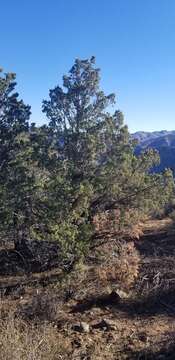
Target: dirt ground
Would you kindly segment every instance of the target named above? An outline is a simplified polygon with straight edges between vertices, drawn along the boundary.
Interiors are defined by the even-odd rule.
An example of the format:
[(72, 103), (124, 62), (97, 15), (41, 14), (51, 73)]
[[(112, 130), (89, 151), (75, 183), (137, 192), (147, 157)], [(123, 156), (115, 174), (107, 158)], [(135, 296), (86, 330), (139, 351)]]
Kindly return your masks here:
[[(60, 287), (59, 282), (61, 275), (59, 270), (55, 269), (39, 274), (33, 274), (13, 276), (0, 276), (1, 304), (1, 322), (6, 321), (8, 314), (12, 313), (26, 323), (28, 327), (33, 326), (38, 327), (38, 323), (44, 323), (46, 327), (51, 326), (55, 337), (62, 345), (62, 349), (54, 355), (47, 355), (48, 359), (96, 360), (101, 359), (121, 360), (126, 359), (161, 359), (175, 359), (175, 232), (169, 219), (148, 221), (142, 226), (143, 234), (140, 239), (134, 240), (141, 257), (139, 275), (132, 289), (128, 294), (117, 292), (102, 294), (97, 290), (90, 296), (91, 289), (89, 278), (83, 275), (84, 269), (80, 269), (81, 275), (75, 279), (75, 286), (71, 286), (72, 278), (67, 278)], [(44, 355), (39, 358), (45, 359)], [(25, 359), (29, 359), (26, 354)]]

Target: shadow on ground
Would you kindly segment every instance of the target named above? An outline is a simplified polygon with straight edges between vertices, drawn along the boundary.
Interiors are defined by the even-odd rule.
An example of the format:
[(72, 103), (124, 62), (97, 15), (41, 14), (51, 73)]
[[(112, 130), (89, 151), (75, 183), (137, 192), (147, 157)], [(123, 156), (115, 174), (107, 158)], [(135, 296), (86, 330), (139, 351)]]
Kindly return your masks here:
[(171, 316), (175, 316), (175, 289), (171, 290), (164, 290), (158, 293), (155, 293), (141, 299), (133, 301), (134, 300), (122, 300), (114, 291), (110, 294), (96, 297), (92, 297), (88, 299), (87, 298), (79, 301), (76, 305), (72, 307), (71, 312), (74, 313), (82, 313), (91, 309), (95, 307), (103, 308), (110, 307), (110, 311), (114, 312), (120, 311), (126, 313), (130, 318), (139, 316), (140, 317), (147, 317), (151, 316), (165, 313)]
[(148, 349), (141, 352), (128, 352), (129, 356), (130, 359), (135, 360), (174, 360), (175, 358), (175, 344), (174, 342), (172, 343), (168, 343), (163, 346), (162, 346), (160, 350), (154, 352), (154, 351)]
[(59, 265), (60, 259), (59, 253), (60, 253), (59, 249), (57, 244), (47, 241), (24, 241), (18, 249), (4, 249), (0, 250), (0, 276), (13, 275), (17, 275), (27, 273), (47, 271)]
[(159, 229), (155, 229), (145, 230), (143, 236), (141, 236), (139, 240), (135, 242), (137, 248), (141, 255), (148, 256), (146, 257), (153, 256), (157, 256), (161, 257), (170, 256), (175, 256), (175, 244), (174, 240), (175, 236), (175, 232), (174, 225), (171, 223), (167, 223), (163, 228)]

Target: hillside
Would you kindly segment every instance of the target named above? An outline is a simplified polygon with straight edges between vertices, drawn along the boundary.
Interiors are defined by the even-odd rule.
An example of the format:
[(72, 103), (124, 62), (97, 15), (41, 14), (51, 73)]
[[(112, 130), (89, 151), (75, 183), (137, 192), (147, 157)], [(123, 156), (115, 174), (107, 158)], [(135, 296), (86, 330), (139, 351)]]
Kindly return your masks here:
[(140, 153), (141, 151), (146, 149), (148, 148), (152, 148), (158, 150), (160, 155), (160, 165), (153, 169), (157, 172), (164, 170), (166, 168), (171, 168), (175, 174), (175, 131), (170, 131), (162, 130), (164, 131), (156, 132), (137, 132), (133, 134), (133, 138), (137, 139), (138, 143), (137, 147), (136, 148), (136, 153)]
[(59, 359), (68, 360), (128, 360), (174, 359), (175, 325), (174, 321), (175, 307), (175, 300), (174, 296), (175, 288), (175, 264), (174, 233), (169, 219), (155, 221), (150, 220), (141, 226), (143, 232), (141, 238), (134, 241), (141, 257), (139, 276), (132, 290), (127, 294), (121, 291), (108, 293), (106, 288), (104, 293), (100, 290), (99, 285), (93, 277), (93, 271), (96, 265), (91, 261), (77, 273), (71, 275), (64, 283), (60, 283), (60, 273), (59, 269), (32, 275), (0, 276), (1, 302), (0, 359), (26, 359), (55, 360)]
[[(23, 102), (14, 91), (16, 85), (14, 73), (6, 73), (0, 76), (0, 268), (0, 359), (11, 360), (102, 360), (151, 359), (166, 354), (171, 356), (174, 348), (174, 286), (175, 270), (174, 235), (172, 231), (173, 220), (162, 218), (173, 209), (174, 191), (174, 179), (171, 171), (156, 175), (152, 170), (158, 158), (156, 153), (148, 151), (137, 158), (122, 112), (118, 110), (109, 116), (108, 108), (115, 104), (115, 94), (107, 94), (100, 90), (100, 70), (95, 64), (95, 59), (93, 55), (90, 59), (76, 59), (68, 74), (63, 76), (63, 83), (49, 90), (49, 98), (43, 101), (42, 111), (46, 115), (47, 123), (39, 126), (30, 122), (31, 107)], [(154, 140), (165, 155), (165, 149), (175, 148), (173, 135), (162, 131), (162, 136), (154, 135)], [(150, 135), (141, 133), (141, 141), (136, 150), (153, 146)], [(164, 220), (155, 221), (159, 217)], [(173, 210), (170, 217), (174, 218)]]

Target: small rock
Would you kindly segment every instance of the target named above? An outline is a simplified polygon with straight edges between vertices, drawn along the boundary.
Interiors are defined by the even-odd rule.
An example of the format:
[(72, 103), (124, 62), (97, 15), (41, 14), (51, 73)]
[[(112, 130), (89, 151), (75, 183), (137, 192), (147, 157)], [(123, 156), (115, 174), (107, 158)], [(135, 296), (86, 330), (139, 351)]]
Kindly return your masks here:
[(88, 323), (81, 321), (83, 322), (81, 322), (78, 324), (73, 325), (72, 328), (74, 331), (80, 332), (89, 333), (90, 329), (90, 327)]
[(80, 328), (82, 332), (89, 333), (90, 329), (90, 328), (89, 324), (85, 322), (81, 322), (80, 324)]
[(82, 347), (81, 346), (81, 342), (80, 339), (75, 339), (72, 343), (72, 345), (78, 348)]
[(116, 330), (116, 324), (113, 320), (109, 319), (104, 319), (105, 322), (107, 326), (108, 331), (109, 330)]
[(71, 326), (71, 328), (73, 331), (80, 332), (80, 325), (79, 324), (75, 324)]
[(147, 341), (147, 334), (143, 333), (140, 333), (139, 336), (138, 336), (140, 341), (145, 342)]
[(96, 329), (100, 329), (108, 331), (111, 330), (116, 330), (116, 326), (115, 322), (111, 321), (113, 320), (107, 319), (103, 319), (98, 323), (93, 325), (93, 328)]
[(119, 296), (121, 299), (127, 299), (129, 296), (129, 294), (124, 291), (120, 289), (117, 289), (116, 292)]

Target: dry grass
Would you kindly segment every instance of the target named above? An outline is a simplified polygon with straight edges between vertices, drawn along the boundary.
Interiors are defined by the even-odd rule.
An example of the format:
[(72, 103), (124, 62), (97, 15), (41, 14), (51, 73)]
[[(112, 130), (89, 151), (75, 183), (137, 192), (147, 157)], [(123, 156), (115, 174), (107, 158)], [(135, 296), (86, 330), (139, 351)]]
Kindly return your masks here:
[[(48, 324), (35, 326), (24, 322), (11, 316), (0, 323), (0, 360), (84, 360), (131, 360), (145, 359), (149, 360), (158, 359), (157, 353), (161, 356), (160, 359), (174, 359), (171, 349), (175, 340), (175, 326), (174, 322), (161, 316), (149, 319), (131, 319), (121, 315), (117, 319), (113, 316), (113, 320), (116, 324), (116, 329), (111, 331), (97, 330), (91, 330), (89, 334), (83, 333), (78, 333), (70, 329), (59, 329)], [(86, 314), (86, 318), (88, 317), (88, 322), (93, 326), (94, 322), (98, 322), (102, 317), (111, 317), (106, 309), (97, 314), (93, 310), (93, 320)], [(165, 355), (166, 347), (171, 354), (172, 358)], [(72, 324), (76, 323), (77, 319), (72, 317)], [(80, 319), (85, 315), (75, 315)]]
[(38, 327), (30, 326), (20, 320), (15, 319), (12, 315), (5, 321), (0, 323), (0, 359), (7, 360), (47, 360), (66, 359), (65, 354), (69, 354), (70, 349), (69, 343), (59, 334), (55, 328), (49, 325), (45, 325)]

